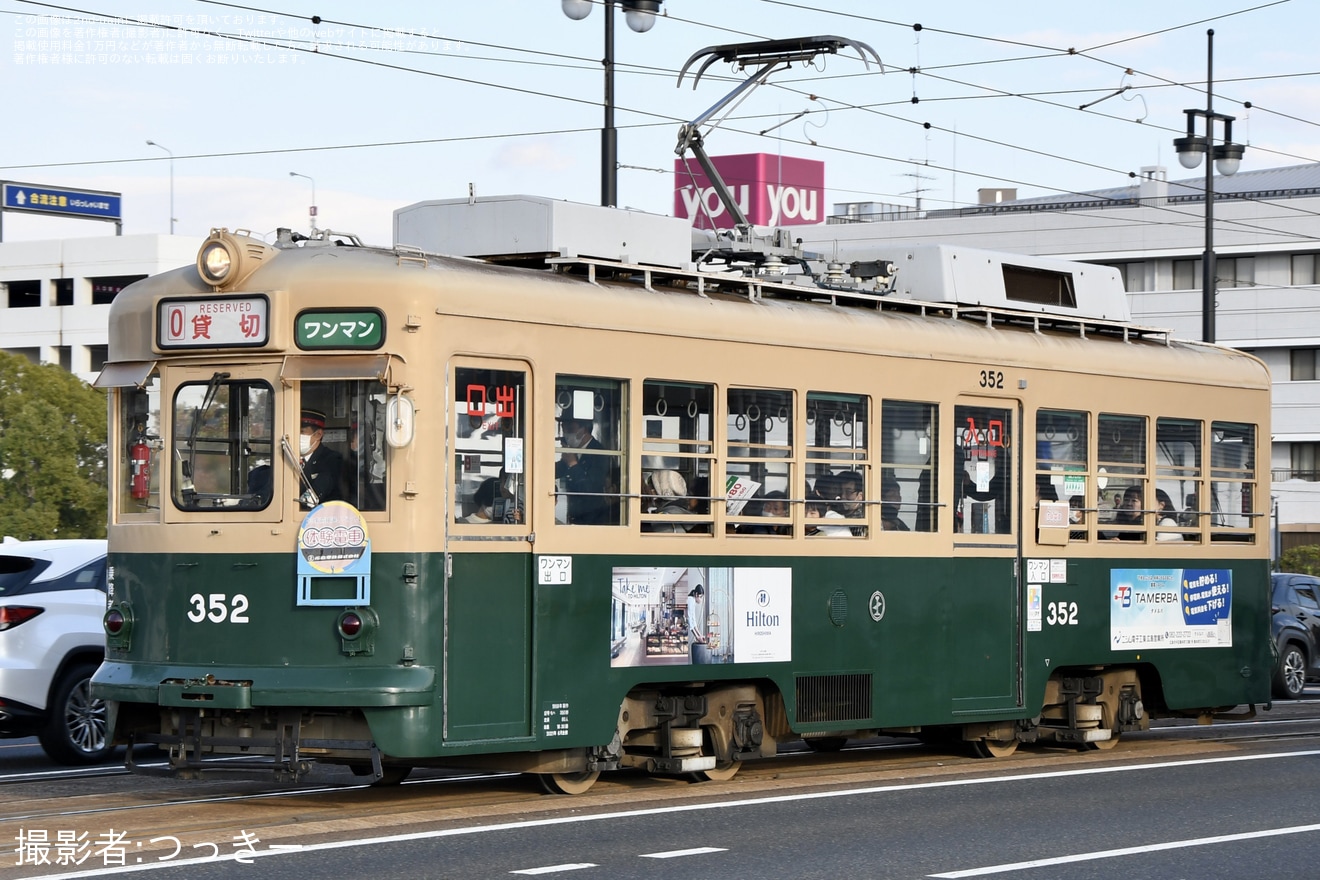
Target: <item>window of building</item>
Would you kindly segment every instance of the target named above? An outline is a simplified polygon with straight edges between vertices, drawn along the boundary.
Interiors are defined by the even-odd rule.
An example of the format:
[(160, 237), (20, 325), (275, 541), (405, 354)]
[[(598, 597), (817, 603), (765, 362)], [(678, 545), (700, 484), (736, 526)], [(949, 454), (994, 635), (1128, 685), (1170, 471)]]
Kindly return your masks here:
[(1320, 350), (1316, 348), (1298, 348), (1290, 350), (1290, 380), (1295, 381), (1313, 381), (1317, 379), (1317, 356)]
[(1228, 288), (1249, 287), (1254, 286), (1254, 257), (1239, 257), (1237, 258), (1221, 258), (1216, 260), (1216, 286), (1221, 289)]
[(645, 429), (642, 453), (642, 532), (712, 534), (710, 500), (713, 457), (714, 387), (707, 384), (646, 380), (643, 385), (642, 419)]
[(1202, 288), (1202, 267), (1200, 258), (1193, 260), (1174, 260), (1172, 264), (1173, 276), (1173, 290), (1194, 290)]
[(556, 501), (555, 518), (556, 523), (575, 525), (618, 525), (626, 522), (626, 506), (621, 504), (629, 483), (626, 468), (626, 403), (627, 383), (622, 380), (594, 377), (560, 375), (556, 377), (555, 408), (556, 429), (555, 472)]
[(1312, 285), (1317, 283), (1317, 254), (1294, 254), (1291, 258), (1291, 273), (1290, 284), (1295, 285)]
[(55, 305), (60, 306), (70, 306), (74, 304), (74, 292), (73, 279), (64, 278), (60, 279), (56, 279), (53, 283), (55, 290)]
[(728, 407), (726, 415), (727, 455), (725, 475), (726, 512), (734, 534), (773, 535), (791, 535), (794, 514), (801, 514), (790, 503), (797, 482), (793, 479), (793, 392), (786, 390), (733, 388), (728, 391)]
[(1292, 442), (1290, 448), (1291, 470), (1283, 479), (1295, 479), (1307, 481), (1320, 481), (1320, 443), (1312, 442)]
[(1126, 292), (1139, 292), (1146, 290), (1146, 272), (1147, 264), (1141, 261), (1110, 264), (1120, 273)]
[(92, 286), (92, 301), (94, 305), (105, 305), (111, 303), (120, 291), (131, 284), (148, 276), (145, 275), (132, 275), (128, 276), (114, 276), (89, 279)]
[(806, 534), (831, 537), (866, 536), (870, 515), (870, 493), (869, 398), (863, 395), (817, 391), (809, 391), (806, 404), (807, 456), (806, 506), (804, 524)]
[(8, 308), (36, 308), (41, 306), (40, 290), (41, 286), (40, 281), (9, 281), (6, 286), (8, 291)]
[(881, 416), (881, 529), (887, 531), (935, 531), (937, 527), (938, 500), (938, 408), (937, 404), (891, 400), (883, 400)]

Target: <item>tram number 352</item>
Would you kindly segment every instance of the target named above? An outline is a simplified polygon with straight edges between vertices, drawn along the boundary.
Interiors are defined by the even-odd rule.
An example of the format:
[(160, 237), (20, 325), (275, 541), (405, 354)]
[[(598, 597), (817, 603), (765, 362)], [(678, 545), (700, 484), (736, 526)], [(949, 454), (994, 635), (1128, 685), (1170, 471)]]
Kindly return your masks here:
[(981, 370), (979, 373), (979, 385), (981, 388), (1002, 390), (1004, 387), (1004, 372), (995, 370)]
[(1046, 622), (1050, 625), (1078, 625), (1078, 606), (1076, 602), (1057, 601), (1048, 603)]
[(248, 613), (249, 599), (244, 594), (236, 594), (230, 597), (225, 594), (210, 594), (205, 597), (199, 593), (191, 596), (189, 600), (190, 609), (187, 616), (190, 621), (198, 623), (208, 620), (214, 623), (222, 623), (227, 620), (232, 623), (245, 624), (249, 622)]

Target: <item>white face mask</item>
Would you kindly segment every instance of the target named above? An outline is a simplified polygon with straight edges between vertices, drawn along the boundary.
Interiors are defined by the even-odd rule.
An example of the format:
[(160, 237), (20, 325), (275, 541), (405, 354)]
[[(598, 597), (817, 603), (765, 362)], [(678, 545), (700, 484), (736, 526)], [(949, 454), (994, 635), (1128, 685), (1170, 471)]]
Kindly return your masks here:
[(312, 450), (312, 438), (307, 435), (300, 435), (300, 453), (302, 456), (306, 456), (310, 454)]

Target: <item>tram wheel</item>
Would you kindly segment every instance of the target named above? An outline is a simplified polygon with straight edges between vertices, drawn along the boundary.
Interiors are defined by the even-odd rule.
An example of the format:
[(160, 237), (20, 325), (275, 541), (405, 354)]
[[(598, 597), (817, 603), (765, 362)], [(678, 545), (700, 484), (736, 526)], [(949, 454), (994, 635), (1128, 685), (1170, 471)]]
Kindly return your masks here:
[(595, 771), (584, 771), (576, 773), (557, 773), (539, 774), (539, 780), (544, 790), (550, 794), (578, 795), (587, 792), (600, 776), (600, 770)]
[(738, 772), (741, 766), (741, 761), (735, 760), (708, 770), (697, 771), (692, 774), (694, 781), (702, 781), (723, 782), (731, 780)]
[(832, 753), (841, 751), (847, 743), (847, 737), (839, 736), (832, 736), (830, 737), (816, 737), (804, 739), (804, 742), (811, 751), (819, 753)]
[(1015, 753), (1018, 747), (1019, 741), (1015, 739), (1004, 741), (998, 741), (986, 739), (972, 741), (972, 747), (974, 755), (979, 758), (1005, 758)]
[(1119, 744), (1120, 736), (1118, 731), (1112, 731), (1109, 739), (1105, 740), (1086, 742), (1085, 747), (1089, 750), (1098, 750), (1102, 751), (1112, 749)]

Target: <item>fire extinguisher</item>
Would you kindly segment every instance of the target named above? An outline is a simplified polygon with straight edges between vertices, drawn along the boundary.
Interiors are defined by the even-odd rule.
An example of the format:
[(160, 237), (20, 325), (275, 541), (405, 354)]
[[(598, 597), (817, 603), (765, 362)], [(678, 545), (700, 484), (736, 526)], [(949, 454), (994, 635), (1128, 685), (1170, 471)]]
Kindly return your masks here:
[(130, 493), (132, 498), (138, 500), (146, 500), (149, 495), (150, 471), (150, 450), (144, 434), (138, 433), (128, 452), (131, 470), (130, 479)]

